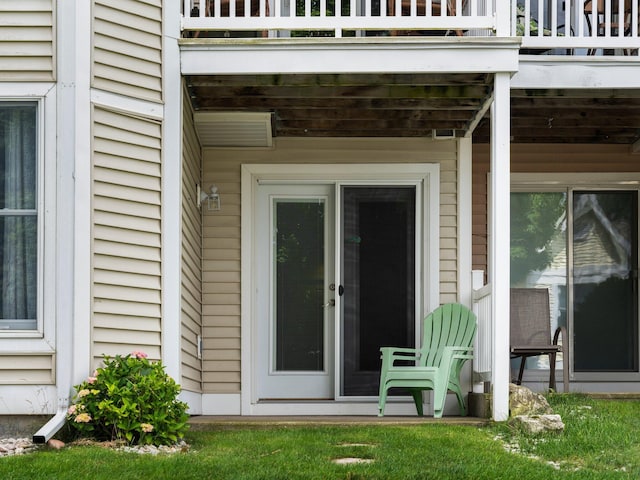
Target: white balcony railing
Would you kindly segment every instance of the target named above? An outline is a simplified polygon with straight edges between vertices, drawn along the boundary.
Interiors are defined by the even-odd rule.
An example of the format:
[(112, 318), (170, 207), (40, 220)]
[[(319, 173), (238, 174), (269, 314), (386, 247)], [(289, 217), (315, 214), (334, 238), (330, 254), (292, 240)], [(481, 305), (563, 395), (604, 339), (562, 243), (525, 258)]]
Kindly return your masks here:
[(640, 0), (519, 0), (511, 15), (514, 34), (522, 36), (522, 53), (541, 53), (601, 55), (632, 55), (637, 56), (640, 45), (639, 29), (640, 11)]
[(514, 0), (510, 7), (493, 0), (182, 0), (184, 37), (243, 37), (276, 38), (321, 36), (326, 37), (352, 37), (413, 35), (418, 36), (444, 35), (457, 36), (492, 36), (497, 34), (501, 16), (510, 15), (511, 29), (500, 36), (522, 36), (522, 53), (549, 54), (598, 55), (606, 54), (637, 55), (640, 48), (640, 0)]
[(485, 8), (486, 0), (447, 0), (442, 7), (439, 0), (222, 0), (185, 0), (183, 7), (183, 28), (188, 31), (211, 32), (257, 32), (259, 37), (322, 36), (340, 37), (348, 36), (400, 35), (410, 32), (417, 35), (442, 34), (461, 34), (472, 31), (484, 32), (486, 36), (495, 29), (495, 18), (493, 8)]
[(477, 317), (478, 326), (474, 346), (473, 377), (474, 383), (482, 383), (491, 381), (493, 345), (491, 303), (491, 295), (492, 289), (491, 284), (483, 285), (484, 271), (473, 271), (473, 310)]

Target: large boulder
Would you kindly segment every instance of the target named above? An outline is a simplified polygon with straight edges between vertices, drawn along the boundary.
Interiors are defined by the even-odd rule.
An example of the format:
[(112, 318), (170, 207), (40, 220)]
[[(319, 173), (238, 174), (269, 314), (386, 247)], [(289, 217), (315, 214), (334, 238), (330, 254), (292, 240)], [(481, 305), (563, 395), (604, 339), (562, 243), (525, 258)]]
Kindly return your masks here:
[(554, 414), (551, 407), (543, 395), (536, 393), (525, 387), (512, 384), (510, 384), (510, 391), (509, 400), (510, 414), (513, 423), (520, 425), (527, 433), (536, 434), (545, 431), (564, 431), (564, 425), (560, 415)]
[(510, 384), (509, 389), (509, 402), (510, 416), (513, 417), (525, 415), (529, 416), (551, 414), (554, 413), (549, 404), (543, 395), (536, 393), (525, 387), (518, 385)]
[(512, 422), (519, 425), (527, 432), (531, 434), (535, 434), (547, 431), (560, 432), (564, 430), (564, 423), (563, 423), (560, 415), (556, 414), (547, 414), (543, 415), (534, 415), (530, 416), (524, 415), (520, 415), (513, 418)]

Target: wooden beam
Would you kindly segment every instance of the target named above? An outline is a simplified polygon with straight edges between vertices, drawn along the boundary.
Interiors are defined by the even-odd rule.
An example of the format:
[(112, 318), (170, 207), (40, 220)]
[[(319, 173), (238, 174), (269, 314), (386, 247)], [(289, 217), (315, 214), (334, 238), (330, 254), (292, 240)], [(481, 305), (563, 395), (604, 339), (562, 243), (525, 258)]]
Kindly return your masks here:
[(199, 97), (224, 98), (248, 98), (260, 97), (272, 99), (283, 98), (299, 98), (303, 99), (316, 98), (327, 100), (334, 98), (375, 98), (398, 99), (469, 99), (484, 98), (490, 93), (490, 88), (485, 85), (402, 85), (373, 85), (346, 87), (338, 86), (233, 86), (200, 86), (194, 85), (190, 91)]
[(373, 98), (307, 98), (303, 99), (297, 98), (269, 98), (259, 97), (225, 98), (199, 97), (194, 100), (195, 110), (216, 109), (255, 109), (276, 110), (282, 108), (325, 108), (330, 107), (338, 109), (352, 108), (361, 109), (375, 109), (379, 110), (398, 109), (414, 110), (418, 109), (427, 110), (477, 110), (481, 104), (481, 100), (475, 98), (459, 99), (425, 98), (405, 99)]
[(391, 74), (387, 75), (371, 74), (310, 74), (288, 75), (277, 74), (269, 75), (210, 75), (190, 76), (186, 78), (188, 87), (223, 86), (231, 87), (236, 86), (338, 86), (345, 87), (350, 86), (379, 85), (402, 85), (406, 86), (425, 85), (439, 86), (458, 85), (486, 85), (490, 79), (488, 74), (482, 73), (468, 73), (466, 74)]

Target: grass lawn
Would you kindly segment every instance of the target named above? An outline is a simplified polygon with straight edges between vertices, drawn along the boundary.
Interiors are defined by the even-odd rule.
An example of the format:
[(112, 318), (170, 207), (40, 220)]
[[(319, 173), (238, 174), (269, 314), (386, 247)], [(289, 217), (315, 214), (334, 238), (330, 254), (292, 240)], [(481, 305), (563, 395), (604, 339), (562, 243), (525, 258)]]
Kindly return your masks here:
[[(57, 479), (109, 479), (432, 479), (636, 479), (640, 478), (640, 401), (593, 400), (579, 395), (553, 395), (548, 398), (555, 411), (561, 415), (566, 426), (564, 433), (528, 436), (505, 424), (474, 427), (440, 423), (415, 426), (330, 426), (230, 427), (213, 431), (193, 431), (185, 438), (192, 448), (187, 453), (153, 456), (119, 452), (97, 446), (69, 446), (59, 451), (44, 449), (29, 455), (0, 458), (0, 479)], [(349, 457), (370, 459), (372, 463), (337, 465), (331, 460)]]

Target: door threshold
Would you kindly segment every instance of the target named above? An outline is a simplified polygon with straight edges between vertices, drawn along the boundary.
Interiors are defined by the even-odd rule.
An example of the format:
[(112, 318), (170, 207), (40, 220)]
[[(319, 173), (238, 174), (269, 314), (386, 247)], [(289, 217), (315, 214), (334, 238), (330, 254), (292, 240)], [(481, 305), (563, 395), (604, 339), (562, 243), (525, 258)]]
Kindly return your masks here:
[(333, 402), (336, 400), (333, 398), (264, 398), (258, 400), (258, 403), (293, 403), (326, 402)]
[[(290, 400), (272, 401), (261, 400), (256, 403), (252, 403), (242, 410), (242, 415), (287, 415), (291, 416), (302, 415), (312, 416), (317, 415), (378, 415), (378, 401), (374, 400), (365, 402), (361, 401), (309, 400), (297, 401)], [(385, 409), (385, 415), (415, 415), (415, 406), (411, 400), (404, 402), (388, 402)], [(431, 405), (425, 405), (425, 413), (429, 412)]]

